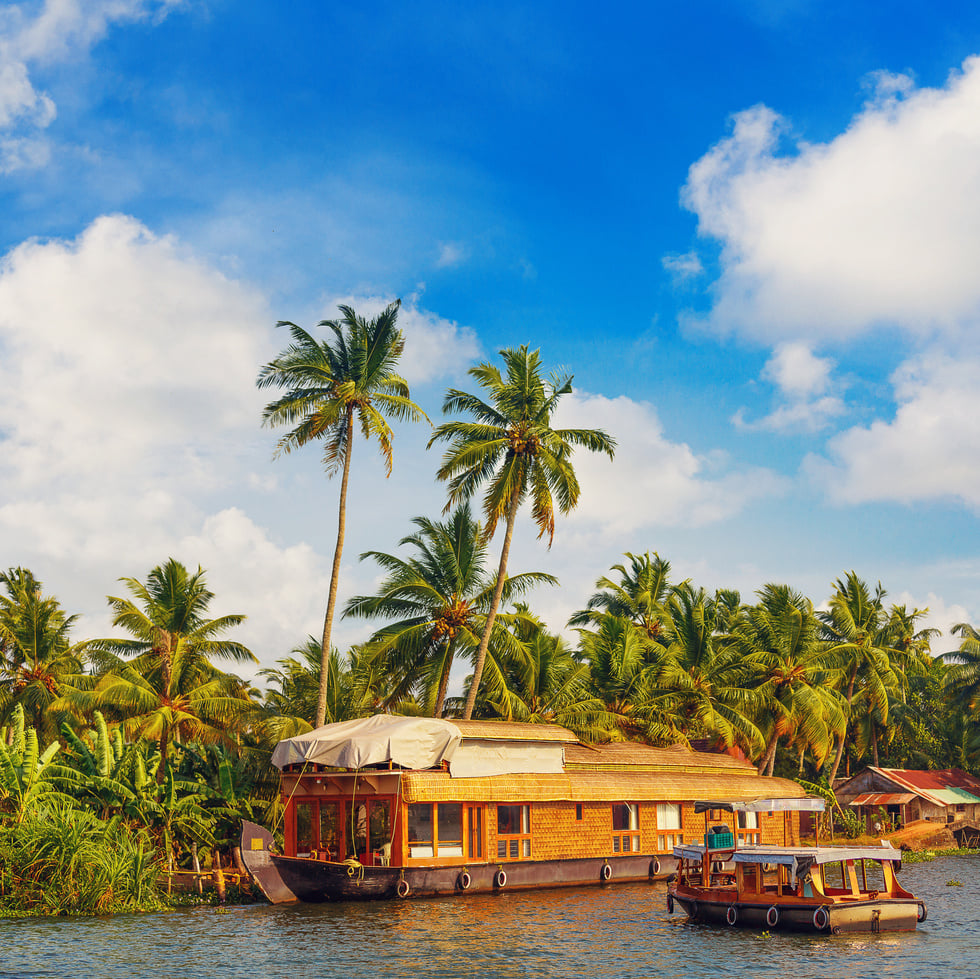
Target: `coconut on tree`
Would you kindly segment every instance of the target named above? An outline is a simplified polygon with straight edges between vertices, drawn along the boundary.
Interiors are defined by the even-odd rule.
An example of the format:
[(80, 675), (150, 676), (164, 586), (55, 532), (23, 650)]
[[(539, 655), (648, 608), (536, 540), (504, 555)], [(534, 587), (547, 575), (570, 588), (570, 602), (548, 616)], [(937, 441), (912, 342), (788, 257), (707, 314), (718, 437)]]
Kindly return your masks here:
[(443, 407), (445, 413), (469, 415), (472, 420), (454, 420), (438, 426), (428, 444), (449, 443), (437, 475), (448, 482), (448, 510), (483, 491), (484, 537), (491, 539), (501, 518), (506, 523), (496, 582), (474, 662), (474, 671), (462, 718), (471, 718), (481, 681), (489, 643), (505, 585), (507, 565), (517, 514), (524, 501), (529, 501), (540, 538), (546, 535), (550, 548), (555, 532), (555, 506), (564, 515), (576, 506), (581, 490), (570, 459), (576, 446), (613, 457), (616, 441), (599, 429), (553, 429), (554, 416), (562, 397), (572, 392), (572, 376), (555, 373), (544, 377), (539, 353), (524, 346), (500, 350), (505, 370), (485, 361), (468, 371), (485, 393), (486, 399), (454, 388), (447, 393)]
[(400, 301), (395, 301), (374, 319), (361, 318), (350, 306), (340, 305), (341, 319), (319, 323), (333, 334), (331, 339), (319, 340), (295, 324), (283, 321), (277, 325), (289, 328), (292, 343), (261, 369), (257, 381), (258, 388), (278, 388), (286, 392), (263, 410), (263, 425), (291, 427), (278, 443), (276, 456), (314, 442), (322, 442), (324, 464), (329, 477), (341, 472), (337, 535), (321, 643), (321, 671), (315, 726), (324, 724), (331, 642), (345, 534), (347, 495), (355, 430), (358, 426), (366, 441), (376, 441), (389, 476), (392, 468), (392, 432), (387, 420), (429, 420), (420, 407), (410, 400), (409, 384), (394, 371), (404, 348), (404, 337), (396, 324)]

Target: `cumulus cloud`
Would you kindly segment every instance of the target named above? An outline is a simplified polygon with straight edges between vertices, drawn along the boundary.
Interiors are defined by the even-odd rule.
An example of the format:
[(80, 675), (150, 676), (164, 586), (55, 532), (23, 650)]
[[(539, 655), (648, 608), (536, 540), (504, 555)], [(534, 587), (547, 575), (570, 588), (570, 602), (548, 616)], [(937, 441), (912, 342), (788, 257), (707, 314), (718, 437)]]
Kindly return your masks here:
[(833, 418), (843, 413), (844, 407), (841, 398), (828, 393), (831, 372), (834, 366), (832, 359), (815, 356), (807, 344), (799, 342), (779, 344), (762, 370), (762, 378), (775, 386), (780, 402), (771, 413), (756, 421), (746, 420), (744, 408), (740, 408), (732, 419), (737, 429), (746, 430), (788, 431), (792, 430), (817, 431), (822, 428)]
[(827, 143), (808, 143), (792, 137), (790, 123), (763, 105), (736, 114), (732, 132), (691, 167), (682, 202), (698, 216), (700, 234), (720, 241), (722, 270), (707, 325), (721, 331), (735, 331), (769, 342), (849, 338), (887, 323), (919, 336), (957, 332), (980, 313), (980, 278), (976, 275), (980, 230), (980, 57), (969, 58), (942, 89), (914, 89), (906, 76), (879, 75), (872, 97), (846, 130)]
[(807, 473), (822, 484), (835, 502), (848, 503), (888, 500), (908, 503), (937, 498), (955, 498), (971, 507), (980, 509), (980, 429), (975, 422), (980, 413), (980, 392), (975, 381), (980, 369), (980, 355), (954, 357), (937, 349), (921, 358), (911, 358), (891, 378), (898, 406), (893, 419), (873, 421), (870, 425), (854, 427), (833, 437), (827, 445), (827, 457), (810, 456), (804, 465)]
[(786, 488), (781, 478), (764, 469), (734, 468), (723, 452), (699, 456), (686, 444), (669, 442), (654, 406), (621, 396), (613, 399), (597, 395), (575, 394), (563, 401), (555, 425), (564, 428), (601, 428), (617, 439), (616, 459), (579, 450), (573, 460), (582, 490), (579, 505), (568, 519), (576, 526), (592, 525), (617, 534), (657, 526), (702, 526), (733, 516), (753, 500), (780, 493)]
[(44, 132), (56, 116), (56, 106), (48, 94), (38, 90), (30, 75), (30, 66), (64, 60), (85, 52), (103, 37), (113, 23), (162, 17), (183, 0), (46, 0), (38, 13), (31, 17), (31, 4), (10, 5), (0, 12), (0, 174), (41, 166), (50, 158), (50, 148)]

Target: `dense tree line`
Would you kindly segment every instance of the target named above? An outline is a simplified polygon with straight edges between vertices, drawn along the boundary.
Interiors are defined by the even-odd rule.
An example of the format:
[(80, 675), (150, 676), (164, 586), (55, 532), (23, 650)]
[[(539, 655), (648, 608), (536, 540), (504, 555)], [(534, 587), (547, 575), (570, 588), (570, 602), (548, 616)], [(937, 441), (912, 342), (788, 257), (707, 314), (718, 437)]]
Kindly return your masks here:
[[(77, 622), (29, 569), (16, 567), (0, 574), (0, 903), (16, 893), (24, 906), (78, 911), (152, 905), (147, 872), (197, 864), (198, 853), (233, 847), (242, 816), (277, 825), (277, 785), (267, 760), (276, 741), (318, 725), (381, 712), (561, 724), (590, 742), (629, 739), (740, 751), (766, 774), (786, 775), (825, 785), (862, 765), (980, 769), (980, 632), (967, 622), (954, 627), (958, 650), (934, 657), (936, 631), (921, 627), (926, 610), (888, 603), (885, 590), (849, 571), (833, 582), (818, 606), (787, 584), (769, 583), (748, 600), (727, 588), (710, 593), (690, 580), (674, 580), (669, 562), (655, 552), (630, 553), (602, 575), (568, 623), (546, 624), (533, 612), (533, 589), (559, 584), (542, 572), (509, 573), (509, 554), (517, 512), (528, 502), (540, 536), (551, 542), (557, 517), (576, 506), (580, 490), (571, 461), (575, 448), (614, 456), (615, 441), (603, 431), (553, 428), (554, 409), (572, 389), (570, 375), (544, 373), (538, 353), (523, 347), (501, 351), (502, 368), (486, 362), (469, 371), (483, 394), (449, 390), (443, 410), (458, 417), (435, 428), (430, 442), (447, 445), (436, 474), (447, 483), (447, 506), (441, 517), (419, 515), (395, 552), (362, 553), (384, 573), (376, 593), (350, 598), (339, 614), (376, 623), (369, 641), (343, 652), (331, 647), (345, 534), (346, 490), (355, 431), (377, 444), (390, 470), (393, 434), (386, 419), (427, 420), (395, 369), (403, 344), (395, 303), (370, 321), (344, 306), (323, 341), (290, 323), (291, 344), (259, 373), (259, 385), (283, 392), (263, 413), (266, 424), (289, 426), (278, 451), (320, 443), (328, 474), (342, 474), (335, 555), (322, 636), (303, 639), (253, 686), (220, 664), (255, 664), (256, 658), (232, 636), (244, 614), (213, 615), (206, 575), (170, 559), (140, 578), (122, 578), (126, 596), (107, 596), (117, 637), (78, 639)], [(54, 832), (93, 857), (86, 869), (24, 862)], [(491, 566), (490, 545), (499, 524), (505, 529), (496, 568)], [(67, 886), (56, 892), (37, 883), (53, 874)], [(482, 521), (470, 506), (479, 497)]]

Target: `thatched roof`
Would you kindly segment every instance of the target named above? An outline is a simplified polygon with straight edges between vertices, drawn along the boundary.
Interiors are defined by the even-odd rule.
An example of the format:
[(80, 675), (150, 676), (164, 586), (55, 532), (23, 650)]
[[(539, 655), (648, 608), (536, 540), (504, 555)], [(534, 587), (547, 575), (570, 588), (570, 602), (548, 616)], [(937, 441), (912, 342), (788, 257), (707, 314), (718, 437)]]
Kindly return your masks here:
[(668, 770), (701, 771), (708, 773), (720, 771), (741, 772), (755, 774), (757, 768), (749, 763), (725, 754), (697, 752), (683, 745), (675, 745), (664, 749), (636, 743), (625, 742), (593, 746), (579, 745), (568, 745), (565, 749), (565, 768), (567, 772), (578, 771), (643, 771), (656, 772)]
[(472, 739), (502, 741), (536, 742), (561, 742), (573, 744), (580, 740), (572, 731), (558, 725), (516, 722), (499, 720), (467, 720), (449, 719), (459, 730), (464, 740)]
[(783, 779), (759, 776), (751, 766), (730, 770), (725, 766), (692, 770), (678, 769), (660, 772), (638, 771), (583, 771), (564, 774), (522, 774), (453, 779), (447, 772), (430, 771), (402, 773), (402, 795), (406, 802), (470, 801), (475, 802), (497, 802), (610, 801), (681, 802), (707, 798), (746, 801), (764, 798), (799, 798), (806, 794), (798, 784)]

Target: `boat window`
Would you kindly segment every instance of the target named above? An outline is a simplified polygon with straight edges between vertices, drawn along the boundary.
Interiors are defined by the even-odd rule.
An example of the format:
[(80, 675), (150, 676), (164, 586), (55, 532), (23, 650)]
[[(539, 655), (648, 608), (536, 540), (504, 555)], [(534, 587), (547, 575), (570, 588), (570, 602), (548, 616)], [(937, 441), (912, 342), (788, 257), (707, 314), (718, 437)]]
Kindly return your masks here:
[(681, 829), (681, 809), (680, 804), (674, 803), (657, 803), (657, 824), (658, 830), (677, 830)]
[(440, 803), (436, 806), (437, 812), (437, 856), (444, 857), (454, 856), (463, 857), (462, 804)]
[(296, 808), (296, 850), (297, 856), (309, 856), (313, 848), (313, 803), (297, 803)]
[(497, 833), (498, 837), (497, 850), (498, 859), (513, 859), (531, 857), (530, 822), (530, 805), (497, 805)]
[(346, 804), (345, 835), (347, 842), (347, 857), (355, 857), (359, 858), (367, 852), (368, 821), (367, 816), (367, 806), (364, 802), (348, 803)]
[(757, 844), (761, 843), (761, 830), (759, 830), (759, 814), (756, 812), (737, 812), (738, 844)]
[(412, 857), (434, 856), (433, 841), (433, 833), (432, 804), (409, 804), (408, 809), (408, 832), (409, 854)]
[(483, 859), (483, 806), (468, 806), (468, 859)]
[(390, 817), (390, 802), (386, 799), (383, 800), (372, 800), (370, 806), (370, 846), (373, 851), (379, 851), (382, 846), (391, 842)]
[(583, 817), (583, 804), (577, 802), (576, 807), (576, 821), (582, 821)]
[(640, 845), (638, 804), (633, 803), (614, 803), (612, 807), (612, 817), (613, 833), (612, 844), (614, 853), (627, 852), (639, 852)]
[(328, 852), (332, 856), (336, 858), (339, 854), (339, 827), (338, 808), (336, 803), (319, 802), (319, 848)]

